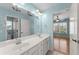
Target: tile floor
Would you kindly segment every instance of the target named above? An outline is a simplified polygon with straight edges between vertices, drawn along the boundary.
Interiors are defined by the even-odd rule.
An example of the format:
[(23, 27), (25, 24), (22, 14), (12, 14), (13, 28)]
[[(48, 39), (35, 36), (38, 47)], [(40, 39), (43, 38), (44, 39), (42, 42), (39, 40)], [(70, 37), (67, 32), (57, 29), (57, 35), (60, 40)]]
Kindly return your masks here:
[(66, 54), (68, 54), (68, 48), (69, 50), (68, 46), (69, 47), (67, 39), (59, 38), (54, 38), (54, 49), (58, 51), (60, 51)]
[(65, 54), (55, 51), (49, 51), (48, 50), (47, 55), (63, 55)]
[(59, 52), (55, 51), (54, 50), (53, 55), (65, 55)]

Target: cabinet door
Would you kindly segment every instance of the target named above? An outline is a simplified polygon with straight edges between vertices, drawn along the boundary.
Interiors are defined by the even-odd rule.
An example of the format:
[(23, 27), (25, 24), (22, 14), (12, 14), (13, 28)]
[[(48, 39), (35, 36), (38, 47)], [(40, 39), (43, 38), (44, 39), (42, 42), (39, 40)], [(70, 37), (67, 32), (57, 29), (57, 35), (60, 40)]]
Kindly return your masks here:
[(39, 51), (39, 55), (43, 55), (43, 40), (40, 44)]
[(59, 50), (60, 44), (60, 39), (56, 38), (54, 38), (54, 48), (55, 50)]
[(29, 52), (30, 55), (36, 55), (37, 54), (38, 56), (39, 52), (39, 49), (41, 49), (40, 46), (40, 44), (37, 44), (37, 45), (30, 49)]
[(28, 55), (29, 53), (27, 51), (21, 54), (22, 55)]
[(39, 45), (39, 55), (43, 55), (43, 43), (42, 41)]
[(34, 47), (29, 50), (29, 55), (33, 55), (35, 50), (37, 49)]
[(49, 48), (48, 45), (48, 38), (46, 38), (43, 42), (43, 54), (46, 54)]
[(67, 48), (68, 50), (67, 41), (66, 39), (61, 39), (60, 42), (60, 51), (64, 52), (65, 53), (69, 52), (68, 51)]

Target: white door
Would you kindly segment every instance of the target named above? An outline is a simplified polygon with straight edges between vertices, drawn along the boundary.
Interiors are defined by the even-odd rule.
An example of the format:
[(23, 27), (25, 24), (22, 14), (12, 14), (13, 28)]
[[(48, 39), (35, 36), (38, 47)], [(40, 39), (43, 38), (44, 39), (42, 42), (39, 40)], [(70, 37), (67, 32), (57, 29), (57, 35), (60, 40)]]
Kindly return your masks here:
[(79, 56), (79, 4), (78, 2), (77, 11), (78, 9), (77, 14), (77, 20), (78, 18), (77, 23), (77, 41), (78, 39), (77, 48), (77, 53)]
[(21, 37), (26, 36), (30, 34), (30, 24), (29, 20), (25, 19), (21, 19)]
[(72, 40), (71, 38), (70, 41), (70, 55), (77, 55), (77, 43), (73, 41)]
[(77, 41), (78, 40), (77, 35), (78, 34), (77, 31), (78, 30), (77, 27), (78, 26), (77, 21), (78, 20), (77, 17), (77, 12), (78, 12), (77, 8), (77, 4), (74, 3), (74, 5), (73, 3), (70, 9), (70, 54), (76, 55), (77, 53), (78, 55), (78, 48), (77, 50), (78, 44), (78, 43), (74, 41), (76, 40)]
[(76, 28), (77, 24), (76, 21), (72, 20), (72, 22), (70, 19), (70, 54), (77, 54), (77, 42), (74, 41), (77, 40), (77, 26)]

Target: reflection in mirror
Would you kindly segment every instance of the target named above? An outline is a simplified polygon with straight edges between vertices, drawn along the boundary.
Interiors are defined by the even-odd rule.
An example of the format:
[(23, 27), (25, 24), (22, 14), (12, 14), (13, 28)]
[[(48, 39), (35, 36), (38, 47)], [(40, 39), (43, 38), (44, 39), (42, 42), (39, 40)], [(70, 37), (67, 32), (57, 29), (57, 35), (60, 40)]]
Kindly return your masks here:
[(21, 19), (21, 37), (25, 37), (26, 36), (31, 35), (30, 29), (31, 27), (30, 28), (31, 24), (30, 26), (30, 21), (26, 19)]
[(18, 18), (13, 17), (9, 17), (8, 15), (7, 20), (7, 26), (6, 24), (7, 28), (7, 40), (14, 39), (14, 38), (18, 38), (19, 35), (20, 37), (19, 32), (20, 32), (19, 29), (19, 25)]

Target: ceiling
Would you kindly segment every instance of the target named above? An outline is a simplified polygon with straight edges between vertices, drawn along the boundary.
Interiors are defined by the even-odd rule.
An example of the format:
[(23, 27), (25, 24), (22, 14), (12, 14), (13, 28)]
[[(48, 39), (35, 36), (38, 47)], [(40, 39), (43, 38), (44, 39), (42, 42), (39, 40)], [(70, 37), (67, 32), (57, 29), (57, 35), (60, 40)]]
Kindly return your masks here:
[[(57, 3), (32, 3), (35, 7), (41, 11), (44, 11), (48, 9), (49, 7), (50, 9), (52, 5), (52, 7), (57, 5)], [(12, 5), (13, 7), (12, 3), (0, 3), (0, 6), (4, 7), (3, 8), (14, 11), (15, 10), (12, 10)], [(25, 10), (21, 8), (20, 7), (21, 13), (26, 15), (27, 11), (28, 10)]]
[[(59, 6), (58, 4), (60, 3), (32, 3), (33, 7), (34, 6), (41, 11), (46, 11), (47, 9), (52, 8), (58, 5)], [(12, 8), (13, 4), (12, 6), (12, 3), (0, 3), (0, 7), (1, 6), (6, 9), (14, 11)], [(26, 15), (27, 14), (27, 10), (26, 10), (22, 8), (20, 8), (22, 14)], [(62, 5), (63, 5), (63, 4), (62, 3)], [(60, 6), (61, 6), (61, 5), (60, 4)]]
[(57, 3), (33, 3), (33, 5), (37, 8), (41, 10), (39, 11), (44, 11), (48, 9), (49, 7), (50, 9), (52, 5), (52, 7), (57, 5)]
[[(0, 3), (0, 6), (8, 10), (10, 10), (16, 12), (16, 11), (11, 8), (13, 7), (12, 3)], [(20, 13), (27, 15), (25, 14), (27, 14), (27, 10), (26, 10), (22, 8), (18, 8), (22, 11)]]

